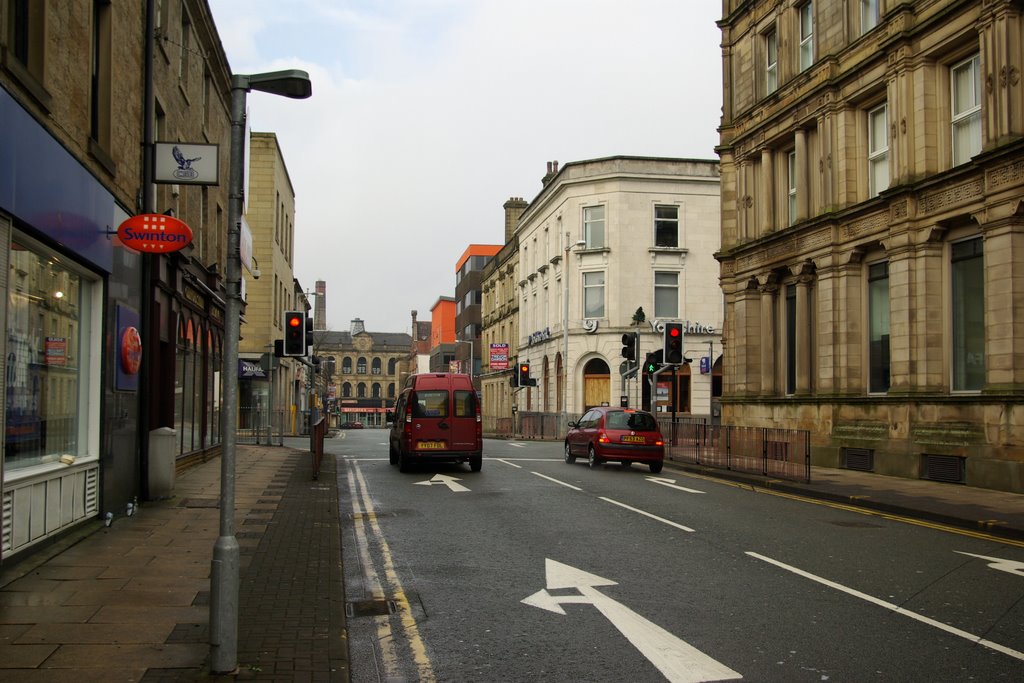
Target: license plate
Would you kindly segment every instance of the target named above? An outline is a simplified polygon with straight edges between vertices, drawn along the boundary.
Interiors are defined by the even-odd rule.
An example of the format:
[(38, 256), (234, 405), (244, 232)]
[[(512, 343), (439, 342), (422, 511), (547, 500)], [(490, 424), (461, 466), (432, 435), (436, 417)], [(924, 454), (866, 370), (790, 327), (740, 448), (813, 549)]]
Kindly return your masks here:
[(417, 445), (417, 450), (444, 450), (446, 446), (445, 442), (439, 441), (420, 441)]
[(646, 443), (645, 437), (641, 436), (636, 436), (631, 435), (627, 436), (622, 436), (621, 441), (625, 443)]

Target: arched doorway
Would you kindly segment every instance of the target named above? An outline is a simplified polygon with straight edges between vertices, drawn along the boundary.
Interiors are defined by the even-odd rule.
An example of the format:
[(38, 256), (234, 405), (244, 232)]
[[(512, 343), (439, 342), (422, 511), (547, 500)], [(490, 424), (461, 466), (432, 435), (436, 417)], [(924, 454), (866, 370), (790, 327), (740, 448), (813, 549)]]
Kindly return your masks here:
[(597, 406), (608, 404), (610, 393), (610, 372), (608, 364), (602, 359), (594, 358), (586, 363), (583, 373), (583, 388), (584, 410)]

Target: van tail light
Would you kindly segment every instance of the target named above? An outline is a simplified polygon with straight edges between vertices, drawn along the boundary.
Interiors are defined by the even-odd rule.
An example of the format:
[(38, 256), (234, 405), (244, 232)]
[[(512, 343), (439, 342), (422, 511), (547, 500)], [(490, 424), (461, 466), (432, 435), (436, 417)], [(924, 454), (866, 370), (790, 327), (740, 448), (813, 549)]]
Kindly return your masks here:
[(409, 399), (407, 402), (405, 409), (405, 423), (412, 423), (412, 401), (415, 400), (415, 396), (411, 393)]

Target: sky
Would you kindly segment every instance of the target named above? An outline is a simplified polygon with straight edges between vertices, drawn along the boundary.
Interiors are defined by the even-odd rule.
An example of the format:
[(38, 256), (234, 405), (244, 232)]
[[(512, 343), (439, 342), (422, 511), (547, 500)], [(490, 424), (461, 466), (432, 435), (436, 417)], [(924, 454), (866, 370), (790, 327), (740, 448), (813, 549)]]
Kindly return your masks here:
[(370, 332), (411, 332), (411, 310), (423, 321), (440, 296), (454, 297), (456, 263), (469, 244), (504, 244), (504, 202), (511, 197), (536, 198), (548, 161), (569, 162), (619, 155), (715, 159), (722, 103), (720, 1), (709, 0), (208, 0), (232, 71), (245, 74), (298, 68), (311, 74), (313, 97), (298, 101), (252, 91), (248, 97), (251, 130), (276, 133), (296, 195), (294, 276), (311, 293), (318, 279), (326, 282), (327, 329), (347, 331), (353, 318), (361, 318)]

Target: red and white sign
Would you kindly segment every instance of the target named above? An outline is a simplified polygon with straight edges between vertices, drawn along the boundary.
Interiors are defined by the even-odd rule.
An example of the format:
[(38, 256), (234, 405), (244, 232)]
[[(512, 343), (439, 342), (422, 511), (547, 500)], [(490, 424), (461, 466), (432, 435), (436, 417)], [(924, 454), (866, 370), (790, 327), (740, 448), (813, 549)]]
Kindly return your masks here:
[(46, 337), (45, 342), (45, 361), (46, 365), (57, 365), (62, 366), (66, 365), (67, 342), (65, 338), (61, 337)]
[(509, 344), (505, 343), (492, 343), (489, 348), (490, 352), (489, 367), (492, 370), (506, 370), (509, 366)]
[(137, 251), (151, 253), (168, 253), (178, 251), (191, 243), (193, 236), (191, 228), (184, 222), (172, 216), (161, 214), (140, 214), (129, 218), (120, 225), (117, 231), (118, 238), (126, 246)]

